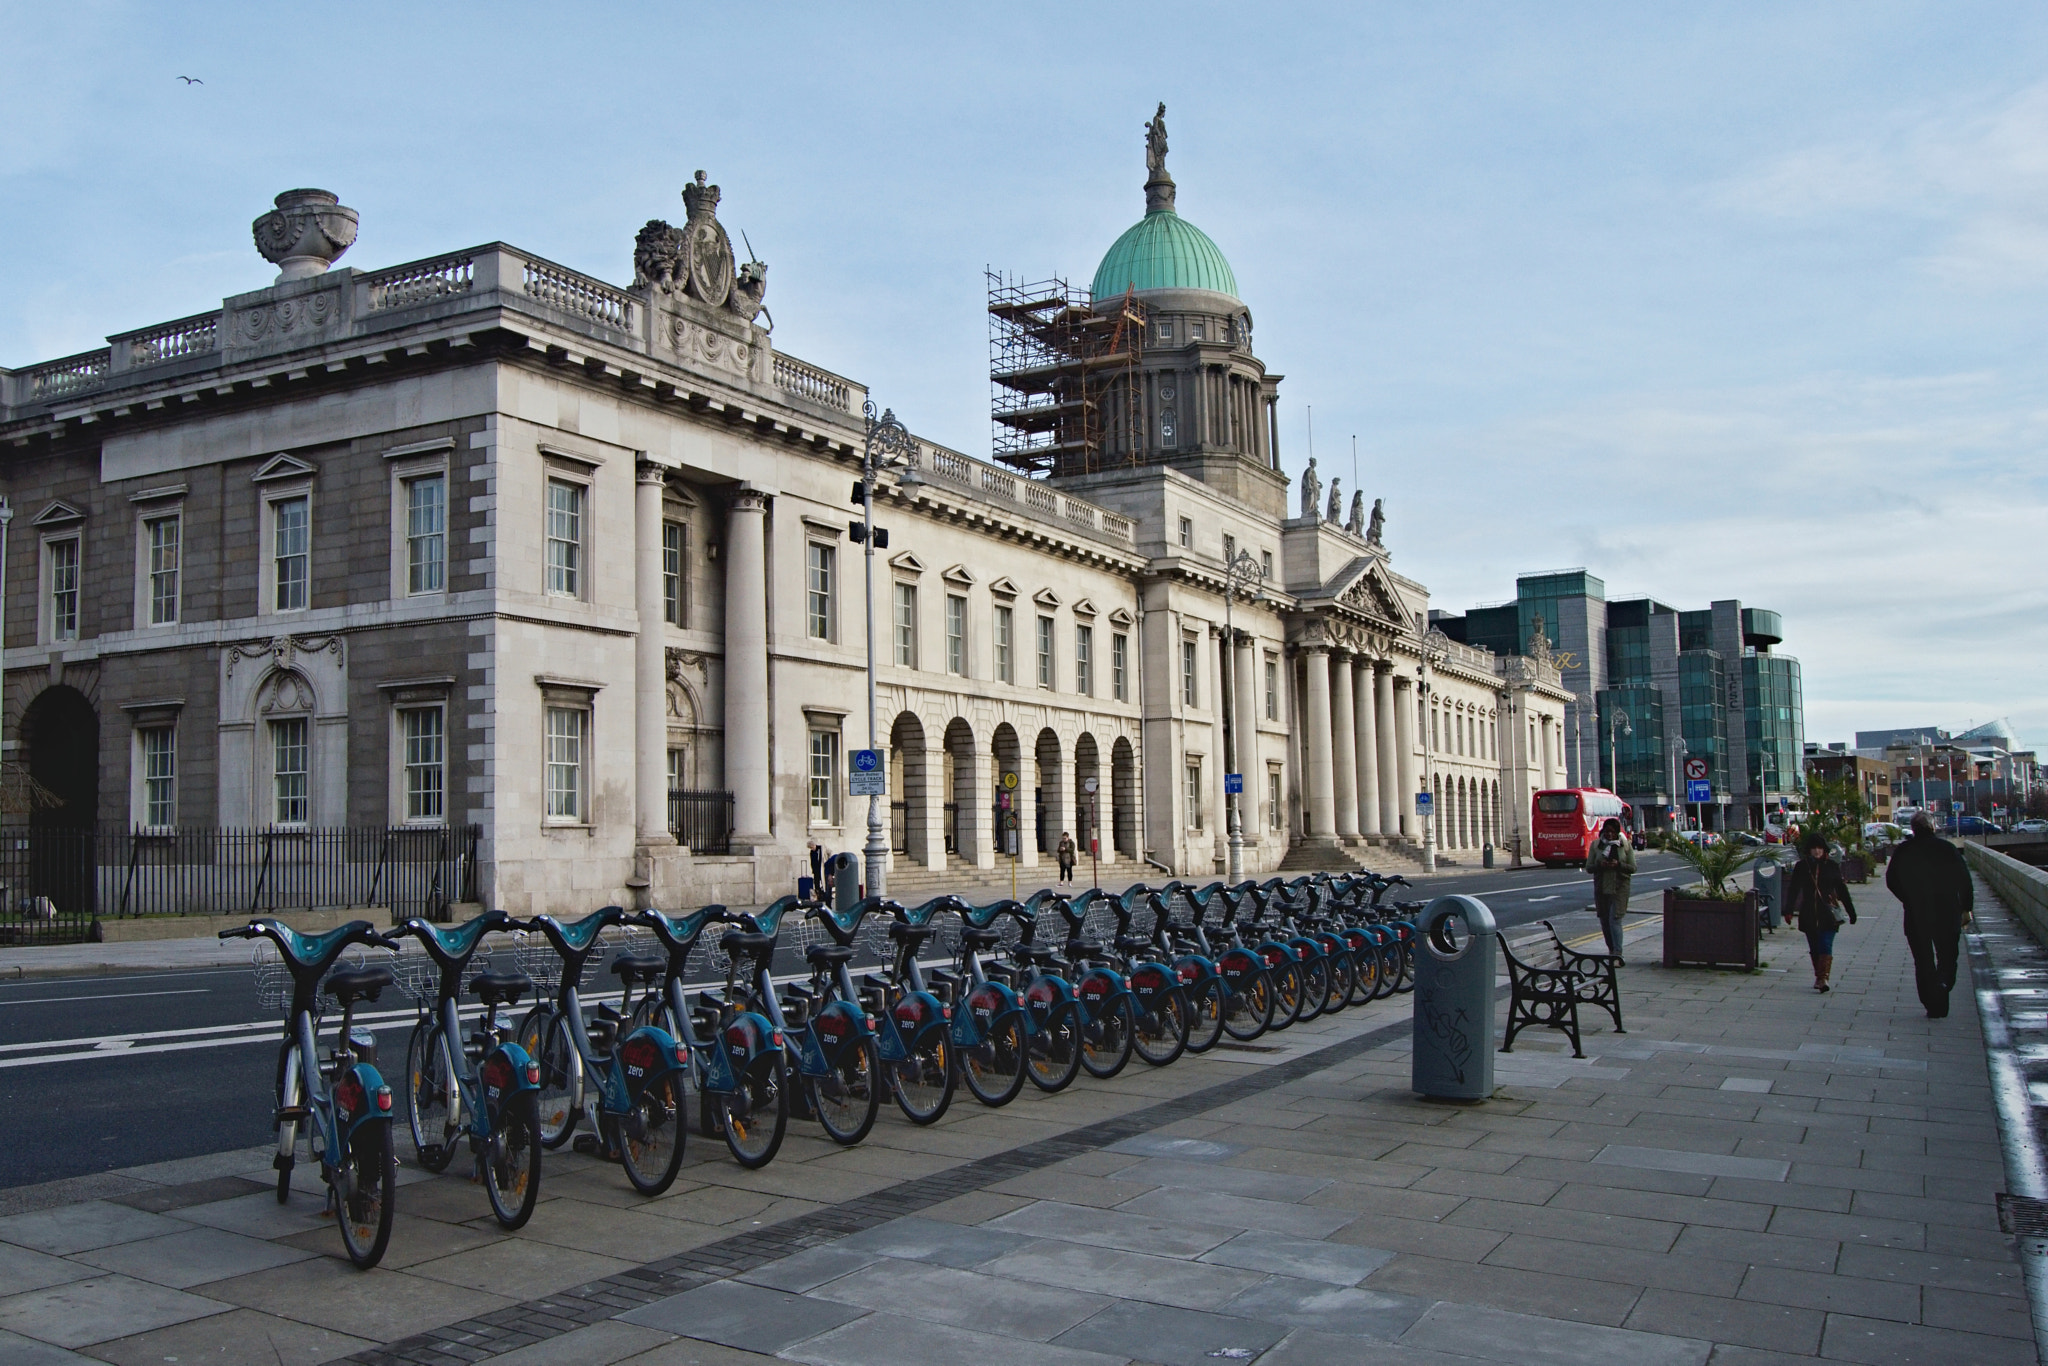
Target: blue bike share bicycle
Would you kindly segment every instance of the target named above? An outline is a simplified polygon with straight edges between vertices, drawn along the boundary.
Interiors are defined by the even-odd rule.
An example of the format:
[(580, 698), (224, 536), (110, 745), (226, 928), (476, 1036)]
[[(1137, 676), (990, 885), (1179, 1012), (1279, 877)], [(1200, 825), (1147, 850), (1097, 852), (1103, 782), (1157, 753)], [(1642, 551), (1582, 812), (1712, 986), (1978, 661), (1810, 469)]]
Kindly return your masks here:
[[(395, 1204), (395, 1154), (392, 1141), (393, 1095), (375, 1066), (375, 1034), (352, 1026), (357, 1001), (374, 1001), (394, 977), (382, 965), (332, 970), (345, 950), (356, 943), (396, 950), (398, 942), (377, 932), (368, 921), (355, 921), (317, 936), (302, 935), (276, 920), (265, 919), (220, 932), (219, 938), (269, 939), (279, 949), (290, 983), (285, 1035), (277, 1064), (276, 1148), (277, 1200), (288, 1201), (300, 1123), (305, 1123), (311, 1155), (318, 1161), (349, 1259), (365, 1270), (378, 1264), (389, 1241)], [(330, 1058), (321, 1060), (316, 1039), (323, 989), (341, 1008), (342, 1018)]]
[(418, 917), (404, 921), (397, 932), (419, 939), (432, 966), (432, 995), (419, 991), (420, 1014), (409, 1039), (406, 1057), (406, 1113), (419, 1166), (437, 1174), (450, 1166), (459, 1139), (466, 1138), (495, 1218), (507, 1230), (522, 1227), (533, 1213), (540, 1186), (542, 1152), (537, 1101), (540, 1066), (511, 1039), (511, 1028), (497, 1023), (500, 1006), (514, 1006), (534, 985), (524, 973), (481, 972), (466, 985), (483, 1003), (484, 1013), (471, 1034), (464, 1036), (458, 1010), (467, 969), (487, 933), (518, 929), (518, 921), (502, 910), (493, 910), (459, 926), (441, 929)]

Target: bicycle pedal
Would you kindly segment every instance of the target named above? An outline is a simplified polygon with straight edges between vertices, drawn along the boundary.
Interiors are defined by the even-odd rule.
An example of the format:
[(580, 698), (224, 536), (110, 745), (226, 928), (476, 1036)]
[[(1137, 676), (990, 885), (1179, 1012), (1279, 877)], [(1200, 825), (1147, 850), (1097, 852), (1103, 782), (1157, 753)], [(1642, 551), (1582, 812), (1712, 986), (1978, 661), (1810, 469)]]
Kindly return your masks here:
[(582, 1155), (598, 1155), (600, 1145), (597, 1136), (591, 1133), (579, 1133), (572, 1139), (572, 1151)]

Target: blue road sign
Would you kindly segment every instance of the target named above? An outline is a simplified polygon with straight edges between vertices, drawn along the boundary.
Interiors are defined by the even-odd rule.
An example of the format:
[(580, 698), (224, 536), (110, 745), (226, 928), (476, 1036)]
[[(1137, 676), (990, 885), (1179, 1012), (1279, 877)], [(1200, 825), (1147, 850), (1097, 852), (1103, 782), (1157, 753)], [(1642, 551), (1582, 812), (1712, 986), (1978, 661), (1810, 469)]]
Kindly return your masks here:
[(857, 772), (877, 772), (882, 766), (882, 751), (874, 749), (855, 749), (851, 754), (853, 770)]
[(1225, 795), (1238, 795), (1243, 793), (1243, 776), (1238, 773), (1225, 773)]
[(1713, 801), (1712, 780), (1688, 779), (1686, 801), (1694, 803), (1708, 803)]
[(887, 776), (883, 751), (876, 749), (858, 749), (850, 752), (849, 782), (849, 796), (887, 796), (886, 785)]
[(1423, 791), (1416, 794), (1416, 814), (1422, 816), (1431, 815), (1433, 807), (1433, 795), (1429, 792)]

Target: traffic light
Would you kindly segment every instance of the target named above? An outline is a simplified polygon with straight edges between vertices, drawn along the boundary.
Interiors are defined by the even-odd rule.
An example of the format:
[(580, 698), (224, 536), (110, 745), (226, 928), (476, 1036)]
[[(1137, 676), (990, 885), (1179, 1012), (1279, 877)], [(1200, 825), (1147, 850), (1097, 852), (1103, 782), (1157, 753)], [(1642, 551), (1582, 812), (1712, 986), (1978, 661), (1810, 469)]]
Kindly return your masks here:
[(867, 492), (865, 481), (855, 480), (852, 485), (851, 502), (856, 505), (865, 505)]

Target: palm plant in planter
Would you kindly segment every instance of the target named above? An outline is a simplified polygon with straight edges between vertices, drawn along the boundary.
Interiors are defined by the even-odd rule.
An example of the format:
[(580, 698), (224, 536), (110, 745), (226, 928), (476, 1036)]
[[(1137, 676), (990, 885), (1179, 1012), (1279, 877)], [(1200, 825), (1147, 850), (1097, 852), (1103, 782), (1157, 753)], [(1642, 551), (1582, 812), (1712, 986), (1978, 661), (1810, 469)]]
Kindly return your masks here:
[(1684, 962), (1733, 965), (1754, 971), (1758, 965), (1759, 920), (1752, 896), (1729, 884), (1735, 875), (1761, 858), (1774, 856), (1763, 847), (1747, 845), (1725, 838), (1716, 843), (1696, 845), (1679, 839), (1667, 847), (1697, 873), (1700, 881), (1688, 887), (1667, 889), (1664, 894), (1664, 967), (1675, 967)]
[(1766, 854), (1767, 846), (1749, 846), (1724, 838), (1712, 844), (1697, 844), (1680, 839), (1671, 841), (1667, 846), (1668, 850), (1690, 866), (1699, 878), (1698, 883), (1678, 890), (1685, 899), (1711, 901), (1738, 901), (1742, 899), (1741, 891), (1728, 885), (1731, 878)]

